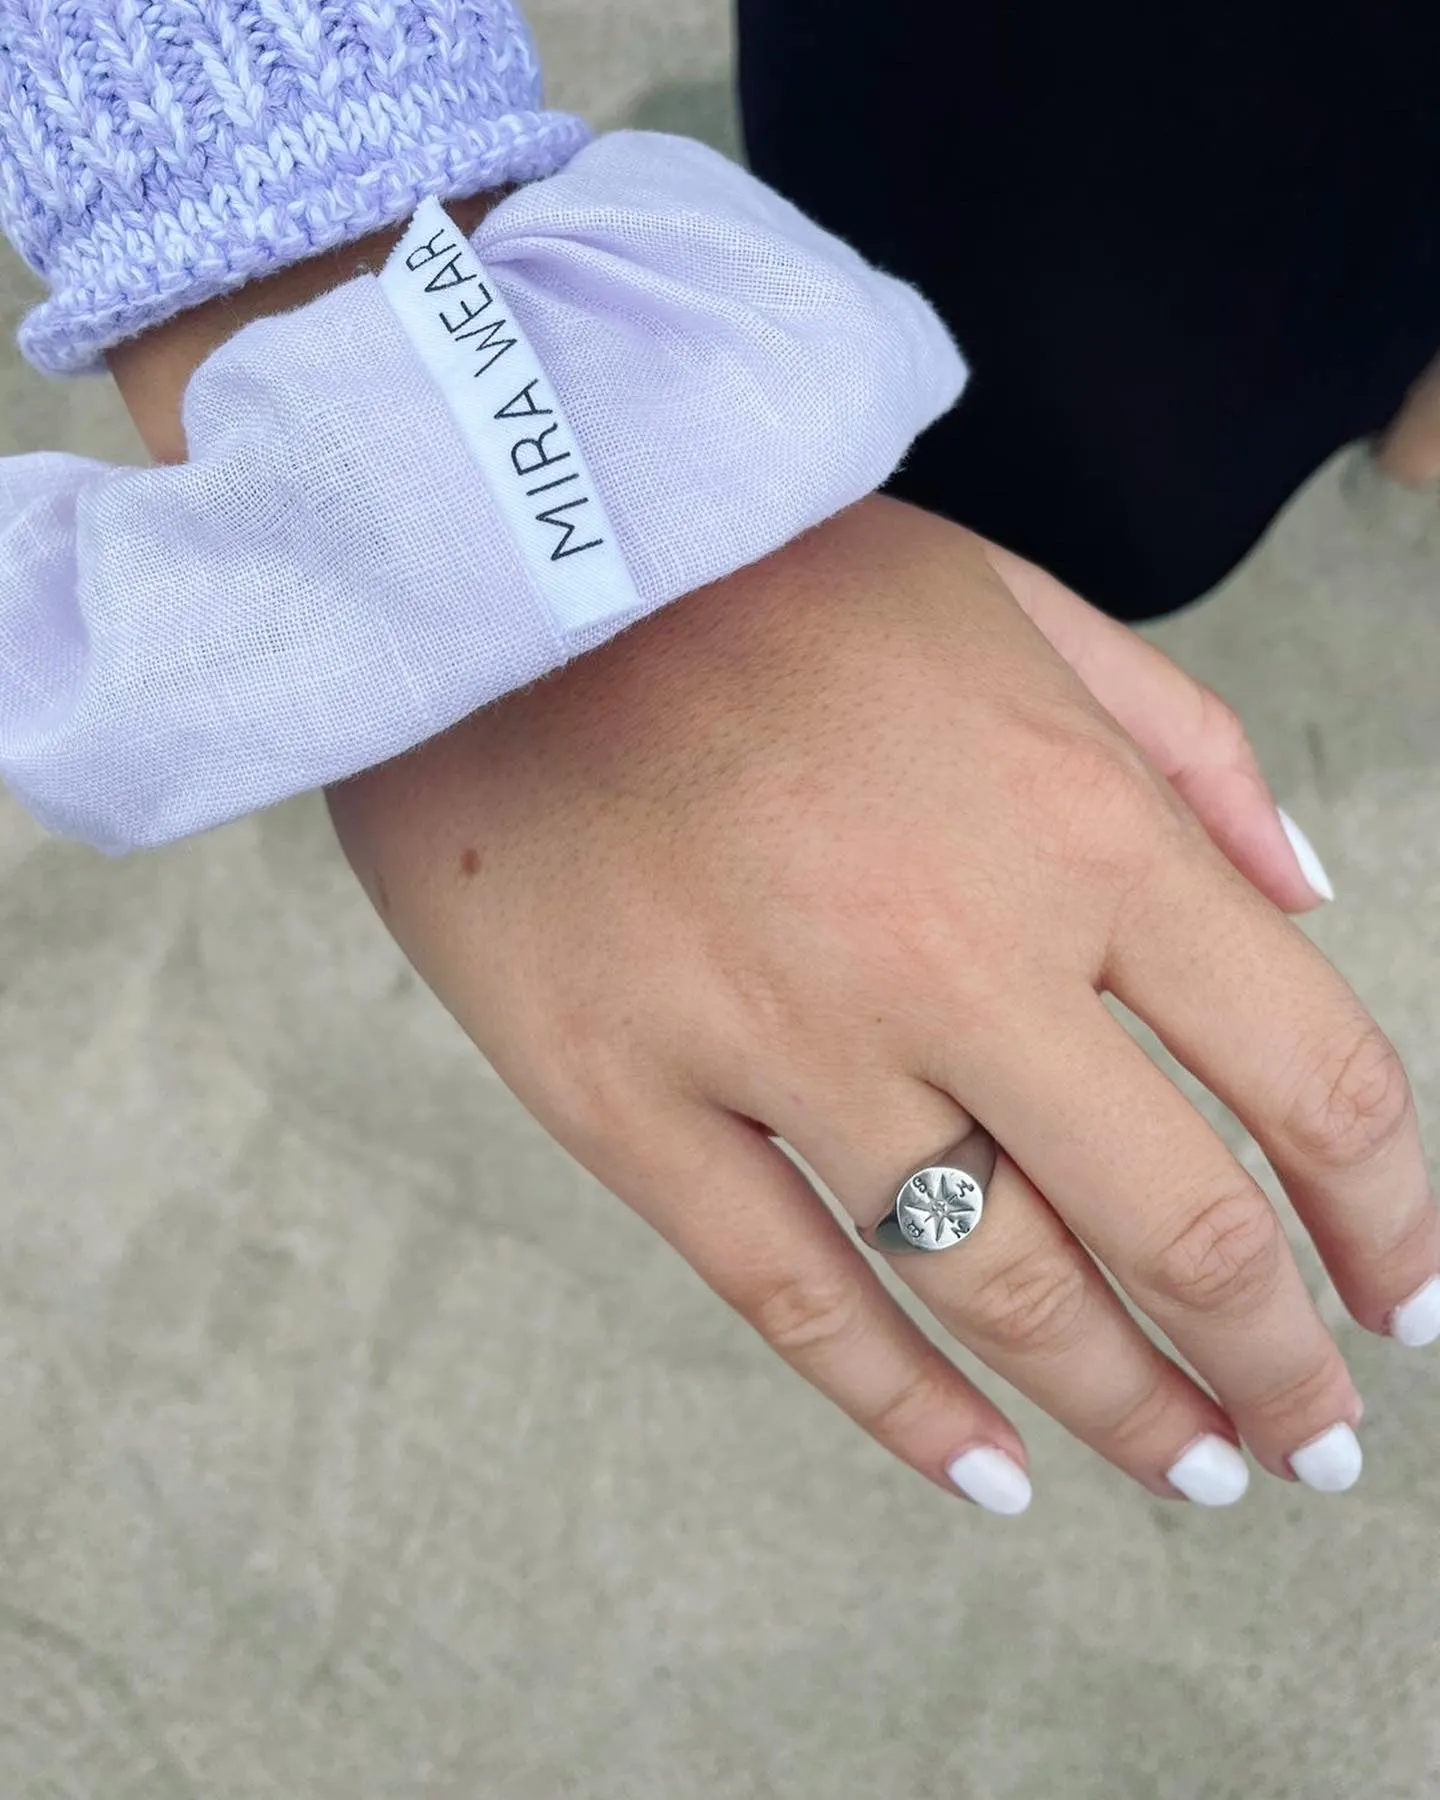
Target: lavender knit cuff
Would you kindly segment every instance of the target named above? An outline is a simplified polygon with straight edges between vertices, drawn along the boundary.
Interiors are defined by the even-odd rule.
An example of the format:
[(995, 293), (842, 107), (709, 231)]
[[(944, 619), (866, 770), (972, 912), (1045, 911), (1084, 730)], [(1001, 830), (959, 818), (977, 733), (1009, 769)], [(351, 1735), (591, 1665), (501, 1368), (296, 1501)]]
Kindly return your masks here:
[(20, 327), (19, 347), (40, 371), (57, 375), (99, 372), (105, 348), (251, 279), (408, 218), (426, 195), (446, 200), (555, 173), (588, 139), (582, 120), (542, 109), (538, 57), (512, 0), (0, 0), (0, 226), (52, 292)]

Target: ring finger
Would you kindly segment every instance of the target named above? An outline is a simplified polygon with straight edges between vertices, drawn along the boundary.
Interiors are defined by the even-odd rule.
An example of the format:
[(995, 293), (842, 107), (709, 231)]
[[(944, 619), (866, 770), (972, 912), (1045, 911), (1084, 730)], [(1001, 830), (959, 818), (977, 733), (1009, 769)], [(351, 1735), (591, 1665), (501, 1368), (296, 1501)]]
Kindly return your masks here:
[[(986, 1210), (974, 1235), (948, 1251), (892, 1258), (896, 1270), (951, 1335), (1077, 1437), (1156, 1494), (1220, 1506), (1241, 1498), (1249, 1479), (1234, 1428), (1220, 1407), (1140, 1330), (1093, 1261), (1038, 1190), (1002, 1150), (987, 1189)], [(802, 1120), (783, 1133), (862, 1227), (877, 1221), (910, 1171), (937, 1161), (972, 1128), (967, 1115), (936, 1090), (914, 1084), (874, 1110), (881, 1123), (861, 1140), (845, 1140)]]

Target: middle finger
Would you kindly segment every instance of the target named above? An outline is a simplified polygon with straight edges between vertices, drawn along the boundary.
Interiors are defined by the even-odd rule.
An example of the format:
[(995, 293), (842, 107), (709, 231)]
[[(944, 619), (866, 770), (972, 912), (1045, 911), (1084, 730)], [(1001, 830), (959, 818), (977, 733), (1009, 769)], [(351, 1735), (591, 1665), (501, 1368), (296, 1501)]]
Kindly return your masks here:
[(1318, 1315), (1269, 1201), (1214, 1131), (1088, 987), (1073, 995), (1047, 994), (1042, 1036), (1029, 1032), (1012, 1044), (990, 1035), (983, 1067), (952, 1068), (947, 1087), (973, 1097), (975, 1109), (1075, 1232), (1208, 1383), (1261, 1462), (1276, 1475), (1292, 1474), (1327, 1491), (1350, 1485), (1359, 1475), (1359, 1398), (1335, 1342)]
[[(1158, 1495), (1220, 1506), (1241, 1498), (1249, 1480), (1234, 1428), (1219, 1406), (1140, 1330), (1089, 1256), (1026, 1176), (1002, 1152), (987, 1188), (986, 1211), (973, 1237), (944, 1253), (895, 1256), (892, 1266), (952, 1335), (1082, 1441)], [(869, 1100), (870, 1129), (855, 1131), (853, 1106), (833, 1111), (846, 1126), (828, 1130), (813, 1113), (786, 1122), (785, 1137), (861, 1225), (874, 1224), (911, 1170), (937, 1160), (971, 1128), (968, 1116), (947, 1097), (917, 1082)]]

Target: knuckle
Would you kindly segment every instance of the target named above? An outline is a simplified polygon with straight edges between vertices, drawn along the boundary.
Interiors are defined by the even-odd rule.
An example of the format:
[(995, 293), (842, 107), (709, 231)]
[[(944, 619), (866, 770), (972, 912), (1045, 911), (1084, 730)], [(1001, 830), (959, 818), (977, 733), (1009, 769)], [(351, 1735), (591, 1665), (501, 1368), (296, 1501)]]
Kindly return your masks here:
[(1304, 1080), (1283, 1121), (1289, 1138), (1302, 1153), (1339, 1168), (1361, 1164), (1393, 1142), (1405, 1128), (1413, 1110), (1410, 1085), (1399, 1056), (1379, 1028), (1368, 1020), (1359, 1030), (1337, 1044), (1334, 1051)]
[(1167, 806), (1141, 751), (1117, 731), (1067, 729), (1035, 732), (1023, 778), (1023, 807), (1034, 823), (1034, 841), (1047, 847), (1069, 878), (1090, 886), (1124, 893), (1138, 885), (1175, 840), (1176, 812)]
[[(1067, 747), (1061, 767), (1062, 779), (1058, 786), (1065, 791), (1065, 804), (1073, 807), (1078, 800), (1092, 829), (1123, 828), (1132, 823), (1139, 812), (1153, 810), (1154, 788), (1140, 752), (1120, 733), (1096, 732), (1075, 735)], [(1056, 788), (1056, 768), (1053, 764), (1047, 772), (1052, 791)]]
[(1249, 1409), (1261, 1431), (1295, 1447), (1308, 1439), (1310, 1423), (1316, 1431), (1348, 1415), (1354, 1393), (1339, 1355), (1326, 1356), (1299, 1375), (1291, 1377), (1255, 1398)]
[(1375, 1251), (1377, 1265), (1396, 1281), (1407, 1284), (1400, 1291), (1407, 1292), (1434, 1268), (1437, 1249), (1440, 1245), (1440, 1221), (1434, 1203), (1427, 1197), (1419, 1202), (1418, 1207), (1396, 1223), (1395, 1229), (1381, 1236)]
[[(745, 945), (735, 942), (724, 943), (719, 959), (725, 969), (724, 1012), (736, 1045), (764, 1043), (778, 1046), (794, 1042), (800, 1023), (798, 986), (783, 977), (783, 960), (747, 954)], [(818, 899), (805, 909), (812, 918), (824, 910)]]
[(1209, 759), (1232, 765), (1249, 765), (1253, 759), (1248, 734), (1240, 715), (1220, 694), (1206, 684), (1197, 684), (1201, 733)]
[(1211, 1198), (1189, 1215), (1180, 1230), (1152, 1257), (1143, 1274), (1149, 1289), (1185, 1309), (1242, 1313), (1268, 1299), (1276, 1286), (1285, 1253), (1282, 1231), (1270, 1206), (1253, 1190), (1235, 1188)]
[(928, 1361), (908, 1372), (901, 1384), (879, 1403), (864, 1410), (858, 1417), (858, 1422), (882, 1442), (894, 1443), (905, 1437), (914, 1425), (945, 1410), (954, 1411), (954, 1394), (948, 1390), (955, 1374), (948, 1364), (938, 1365)]
[(1109, 1453), (1119, 1462), (1141, 1461), (1156, 1443), (1175, 1435), (1167, 1430), (1177, 1409), (1172, 1385), (1163, 1369), (1151, 1368), (1139, 1389), (1126, 1395), (1100, 1423), (1100, 1429)]
[(1033, 1356), (1055, 1355), (1073, 1346), (1082, 1330), (1090, 1295), (1090, 1279), (1079, 1259), (1053, 1254), (1016, 1257), (988, 1275), (973, 1295), (965, 1311), (994, 1343), (1010, 1352)]
[(612, 1045), (608, 1053), (598, 1044), (589, 1047), (578, 1034), (568, 1037), (545, 1062), (546, 1098), (545, 1123), (554, 1135), (572, 1151), (608, 1145), (624, 1134), (627, 1121), (635, 1111), (636, 1080), (633, 1073)]
[(736, 1308), (777, 1352), (788, 1360), (801, 1359), (817, 1351), (823, 1352), (854, 1338), (862, 1328), (864, 1304), (856, 1282), (808, 1274), (785, 1275), (740, 1298)]

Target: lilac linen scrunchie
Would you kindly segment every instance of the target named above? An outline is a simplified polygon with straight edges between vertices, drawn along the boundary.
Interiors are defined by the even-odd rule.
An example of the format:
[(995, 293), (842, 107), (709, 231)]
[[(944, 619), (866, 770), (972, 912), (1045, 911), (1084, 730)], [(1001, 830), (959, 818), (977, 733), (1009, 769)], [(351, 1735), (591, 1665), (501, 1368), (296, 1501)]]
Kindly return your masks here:
[(688, 139), (619, 132), (595, 141), (558, 174), (502, 201), (468, 242), (435, 200), (425, 201), (388, 263), (293, 311), (252, 321), (199, 365), (184, 396), (188, 464), (136, 470), (48, 452), (0, 460), (0, 774), (47, 826), (112, 851), (178, 838), (385, 760), (610, 637), (631, 621), (770, 552), (884, 482), (919, 431), (957, 399), (965, 368), (941, 321), (914, 290), (879, 272), (737, 166)]

